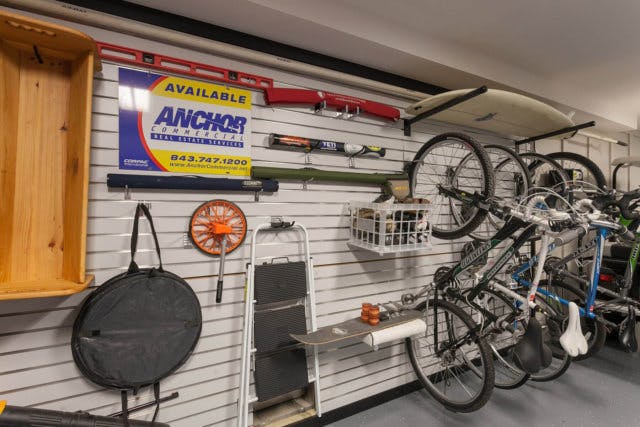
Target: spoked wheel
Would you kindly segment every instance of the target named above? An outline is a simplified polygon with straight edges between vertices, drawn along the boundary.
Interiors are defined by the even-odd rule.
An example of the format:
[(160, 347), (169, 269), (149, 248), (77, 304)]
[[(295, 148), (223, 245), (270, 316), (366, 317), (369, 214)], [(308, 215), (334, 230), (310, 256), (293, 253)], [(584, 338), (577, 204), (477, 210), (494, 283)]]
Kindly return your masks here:
[(488, 345), (477, 333), (478, 327), (462, 309), (447, 301), (436, 299), (429, 301), (427, 310), (426, 303), (418, 309), (424, 310), (424, 319), (427, 324), (426, 335), (407, 338), (406, 343), (412, 365), (420, 381), (431, 395), (448, 409), (457, 412), (471, 412), (479, 409), (489, 400), (494, 384), (493, 356)]
[(550, 316), (546, 318), (546, 324), (549, 341), (549, 345), (552, 351), (552, 361), (549, 366), (530, 376), (531, 381), (542, 382), (551, 381), (563, 375), (568, 369), (571, 363), (572, 359), (564, 350), (561, 345), (559, 340), (566, 327), (566, 319), (544, 300), (543, 301), (538, 294), (536, 298), (536, 303), (546, 311)]
[[(484, 309), (491, 312), (499, 318), (493, 323), (485, 323), (482, 313), (462, 300), (458, 300), (458, 305), (463, 305), (466, 312), (470, 314), (473, 320), (482, 327), (482, 335), (490, 347), (494, 356), (495, 386), (504, 389), (513, 389), (521, 386), (528, 380), (529, 374), (519, 369), (514, 361), (513, 354), (514, 347), (525, 331), (525, 326), (520, 318), (521, 313), (514, 301), (498, 291), (490, 289), (485, 289), (478, 296), (474, 302)], [(464, 298), (472, 290), (468, 288), (462, 294)]]
[(547, 155), (551, 158), (559, 163), (566, 171), (571, 181), (579, 181), (586, 182), (603, 190), (607, 187), (606, 179), (602, 171), (595, 162), (586, 157), (576, 153), (570, 152), (557, 152)]
[(597, 194), (599, 190), (605, 190), (607, 185), (605, 176), (597, 164), (588, 158), (573, 152), (557, 152), (547, 155), (551, 158), (559, 163), (563, 168), (569, 177), (573, 194), (580, 199), (585, 198), (590, 198)]
[[(601, 323), (593, 319), (582, 317), (580, 319), (581, 328), (588, 345), (588, 350), (586, 354), (574, 357), (573, 360), (580, 361), (588, 358), (600, 351), (605, 343), (607, 334), (605, 326)], [(569, 282), (569, 280), (553, 280), (550, 282), (547, 280), (542, 280), (539, 286), (544, 288), (558, 296), (568, 301), (576, 303), (580, 307), (584, 307), (586, 296), (585, 292), (574, 283)], [(535, 300), (542, 299), (555, 310), (558, 314), (564, 318), (568, 318), (568, 306), (559, 303), (555, 299), (538, 295)]]
[(531, 181), (533, 189), (540, 188), (549, 188), (561, 194), (566, 193), (569, 187), (570, 179), (566, 172), (559, 163), (547, 156), (537, 153), (524, 153), (519, 156), (527, 164), (531, 177)]
[(480, 225), (487, 215), (486, 211), (446, 196), (442, 192), (442, 188), (452, 188), (470, 195), (477, 194), (483, 198), (492, 197), (494, 193), (494, 170), (488, 155), (481, 145), (467, 135), (456, 133), (445, 133), (432, 138), (419, 150), (409, 168), (412, 196), (418, 198), (425, 198), (430, 201), (432, 234), (437, 238), (451, 240), (467, 235)]
[[(229, 253), (236, 249), (243, 241), (246, 235), (247, 229), (247, 223), (246, 218), (238, 206), (231, 202), (224, 200), (212, 200), (201, 205), (196, 209), (191, 218), (189, 235), (196, 248), (205, 253), (211, 255), (221, 255), (223, 235), (226, 235), (227, 239), (225, 253)], [(227, 233), (228, 229), (225, 227), (230, 227), (230, 233)]]
[[(495, 196), (503, 201), (510, 206), (515, 206), (527, 195), (531, 185), (531, 179), (527, 164), (522, 160), (516, 152), (506, 147), (495, 145), (488, 145), (484, 147), (488, 154), (493, 167), (495, 179), (495, 188), (494, 192)], [(492, 237), (504, 224), (504, 220), (500, 219), (489, 213), (485, 219), (470, 236), (478, 240), (485, 240)]]
[[(530, 193), (537, 193), (544, 192), (546, 204), (549, 208), (566, 209), (566, 205), (565, 201), (569, 195), (569, 191), (571, 187), (570, 180), (566, 172), (559, 163), (545, 155), (534, 153), (525, 153), (520, 155), (521, 159), (527, 164), (531, 177), (531, 189)], [(538, 239), (537, 234), (533, 239)]]

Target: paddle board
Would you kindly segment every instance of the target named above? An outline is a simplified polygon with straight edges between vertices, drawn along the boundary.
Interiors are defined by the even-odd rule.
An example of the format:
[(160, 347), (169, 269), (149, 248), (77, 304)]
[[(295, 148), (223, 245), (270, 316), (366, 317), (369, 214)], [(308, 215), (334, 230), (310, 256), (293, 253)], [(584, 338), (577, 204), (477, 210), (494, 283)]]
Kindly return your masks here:
[[(516, 93), (495, 89), (488, 89), (487, 92), (470, 99), (441, 112), (429, 117), (431, 119), (463, 126), (476, 128), (512, 137), (532, 137), (575, 125), (569, 117), (549, 105), (535, 99)], [(405, 110), (408, 114), (418, 115), (474, 89), (460, 89), (436, 95), (409, 106)], [(555, 136), (559, 139), (569, 134)]]

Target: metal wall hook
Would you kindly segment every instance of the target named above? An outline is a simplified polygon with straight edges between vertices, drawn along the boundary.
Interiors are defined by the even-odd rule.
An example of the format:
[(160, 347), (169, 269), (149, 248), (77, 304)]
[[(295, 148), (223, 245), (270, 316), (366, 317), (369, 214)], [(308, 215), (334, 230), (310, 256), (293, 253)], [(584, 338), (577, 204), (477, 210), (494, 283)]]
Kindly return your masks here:
[(183, 233), (182, 244), (183, 244), (183, 248), (188, 249), (193, 248), (193, 244), (190, 238), (188, 233), (184, 232), (186, 233)]
[(344, 111), (340, 110), (337, 112), (335, 117), (338, 118), (342, 117), (348, 119), (349, 117), (349, 106), (347, 105), (345, 105)]
[(131, 195), (130, 190), (128, 185), (125, 185), (124, 190), (124, 200), (131, 200)]
[(306, 153), (305, 156), (304, 164), (307, 165), (311, 165), (312, 163), (311, 153)]
[(326, 100), (324, 100), (314, 105), (314, 112), (316, 113), (320, 113), (325, 109), (327, 108), (327, 104)]
[(360, 116), (361, 112), (361, 110), (359, 106), (356, 106), (355, 110), (346, 117), (347, 120), (350, 120)]
[(313, 181), (313, 178), (309, 178), (311, 179), (303, 180), (302, 183), (302, 189), (306, 191), (308, 188), (308, 184)]
[(348, 159), (348, 164), (349, 168), (356, 168), (355, 160), (355, 156), (349, 156)]

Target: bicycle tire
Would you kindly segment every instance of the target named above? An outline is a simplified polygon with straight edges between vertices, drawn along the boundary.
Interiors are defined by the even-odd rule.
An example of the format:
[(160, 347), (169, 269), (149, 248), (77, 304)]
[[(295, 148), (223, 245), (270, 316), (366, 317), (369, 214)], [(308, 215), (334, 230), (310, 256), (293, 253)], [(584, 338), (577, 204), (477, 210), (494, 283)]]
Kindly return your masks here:
[[(532, 187), (547, 188), (549, 184), (547, 176), (540, 176), (536, 174), (537, 171), (542, 169), (545, 165), (553, 172), (558, 173), (556, 179), (564, 181), (565, 185), (561, 187), (559, 192), (561, 193), (565, 192), (571, 180), (561, 164), (548, 156), (538, 153), (529, 152), (520, 154), (521, 159), (526, 163), (531, 174)], [(554, 184), (558, 186), (559, 182)]]
[[(425, 162), (427, 158), (433, 151), (446, 147), (447, 141), (457, 144), (474, 156), (472, 160), (461, 155), (460, 160), (465, 159), (466, 162), (477, 161), (477, 168), (467, 168), (467, 171), (480, 171), (482, 176), (474, 178), (474, 183), (465, 188), (460, 188), (470, 194), (478, 193), (485, 198), (494, 196), (494, 174), (493, 167), (487, 153), (481, 145), (472, 138), (462, 133), (445, 133), (436, 136), (425, 143), (417, 153), (408, 167), (412, 196), (418, 198), (425, 198), (430, 200), (432, 207), (432, 212), (437, 211), (431, 217), (432, 235), (437, 238), (447, 240), (457, 239), (467, 235), (478, 227), (483, 221), (487, 215), (486, 211), (474, 207), (466, 210), (462, 215), (466, 219), (462, 225), (457, 221), (446, 220), (449, 215), (440, 215), (437, 203), (434, 199), (439, 198), (448, 205), (449, 210), (457, 209), (453, 200), (449, 199), (447, 203), (437, 190), (439, 185), (453, 185), (449, 182), (436, 182), (435, 169), (443, 169), (444, 174), (443, 179), (451, 180), (450, 168), (461, 166), (451, 164), (457, 160), (453, 155), (449, 155), (450, 164), (445, 164), (440, 161), (432, 163)], [(418, 176), (427, 176), (433, 183), (418, 182)], [(442, 154), (434, 154), (433, 158), (441, 160), (446, 156)], [(424, 168), (432, 168), (423, 175), (419, 172)], [(445, 220), (450, 229), (442, 228)]]
[[(540, 193), (545, 193), (546, 204), (551, 208), (563, 209), (567, 207), (566, 200), (569, 195), (570, 186), (571, 182), (568, 175), (559, 163), (547, 156), (538, 153), (529, 152), (519, 155), (528, 166), (531, 176), (532, 181), (531, 194)], [(534, 241), (539, 239), (539, 234), (536, 234), (529, 240)], [(548, 192), (549, 188), (554, 191), (557, 195)]]
[(553, 358), (560, 361), (554, 364), (553, 359), (551, 365), (530, 376), (530, 380), (536, 382), (546, 382), (554, 380), (563, 375), (569, 368), (572, 362), (572, 359), (562, 348), (559, 342), (559, 338), (564, 330), (564, 323), (554, 320), (560, 316), (553, 308), (537, 297), (536, 301), (546, 312), (550, 313), (553, 317), (547, 319), (547, 327), (550, 335)]
[[(494, 369), (495, 373), (494, 386), (501, 389), (514, 389), (520, 387), (528, 381), (530, 375), (509, 362), (509, 356), (507, 352), (517, 343), (515, 342), (510, 346), (500, 347), (493, 345), (492, 339), (502, 339), (503, 342), (509, 339), (491, 334), (491, 338), (487, 338), (487, 334), (483, 333), (494, 355)], [(501, 301), (510, 313), (502, 313), (502, 320), (498, 323), (503, 323), (512, 316), (515, 320), (520, 312), (514, 304), (514, 301), (499, 291), (491, 288), (487, 288), (480, 293), (479, 297), (484, 298), (484, 295), (490, 295)], [(496, 325), (503, 333), (511, 333), (515, 336), (515, 330), (513, 333), (502, 326)], [(462, 291), (462, 296), (473, 289), (469, 288)], [(501, 315), (496, 312), (494, 307), (494, 315)], [(481, 316), (479, 310), (476, 315)], [(475, 321), (473, 314), (470, 314), (474, 320)], [(470, 309), (473, 307), (466, 306)], [(477, 320), (476, 324), (480, 324)], [(462, 300), (459, 300), (462, 304)]]
[[(434, 299), (429, 302), (429, 311), (436, 306), (440, 312), (447, 312), (461, 321), (455, 328), (441, 328), (439, 332), (445, 331), (451, 340), (451, 334), (459, 328), (467, 329), (461, 336), (471, 333), (469, 341), (477, 347), (477, 355), (482, 363), (483, 373), (478, 393), (467, 401), (461, 402), (453, 401), (442, 394), (434, 384), (442, 383), (442, 372), (453, 373), (447, 365), (447, 357), (452, 357), (450, 350), (440, 363), (437, 361), (428, 366), (444, 366), (446, 368), (432, 374), (424, 371), (418, 358), (421, 357), (418, 353), (422, 346), (419, 342), (423, 337), (408, 337), (405, 342), (412, 366), (418, 378), (427, 391), (440, 403), (447, 409), (456, 412), (473, 412), (484, 406), (489, 399), (493, 389), (494, 381), (493, 358), (492, 353), (486, 341), (477, 334), (473, 333), (478, 327), (467, 313), (452, 303), (441, 299)], [(474, 372), (478, 369), (475, 363), (471, 363), (472, 367), (464, 369), (457, 368), (459, 373), (464, 374), (472, 378), (479, 376)], [(427, 334), (424, 338), (428, 341), (430, 325), (429, 321), (429, 313), (424, 317), (427, 324)], [(426, 301), (417, 308), (424, 312), (426, 308)], [(463, 359), (467, 360), (467, 354), (465, 350), (461, 350)], [(447, 384), (450, 384), (447, 377), (444, 381), (445, 395)], [(466, 388), (463, 384), (462, 389), (468, 394), (469, 383)], [(450, 327), (450, 322), (445, 315), (446, 322)], [(458, 384), (462, 384), (459, 378), (456, 378)], [(454, 360), (458, 361), (457, 356), (453, 354)], [(434, 352), (429, 357), (437, 357)], [(439, 377), (441, 381), (435, 381)]]
[[(592, 356), (601, 350), (605, 343), (607, 334), (605, 325), (593, 319), (581, 317), (581, 327), (588, 344), (588, 350), (586, 354), (573, 357), (573, 360), (578, 361), (584, 360)], [(579, 306), (584, 308), (584, 301), (586, 301), (586, 293), (577, 287), (564, 281), (557, 280), (553, 280), (550, 286), (547, 280), (540, 281), (540, 287), (548, 287), (555, 294), (562, 297), (567, 300), (575, 302)], [(554, 309), (559, 312), (564, 316), (568, 316), (568, 308), (556, 302), (551, 298), (546, 298), (540, 295), (536, 298), (543, 298), (549, 305), (554, 304)], [(562, 290), (563, 294), (558, 293), (558, 288)]]
[[(557, 152), (548, 154), (547, 156), (560, 163), (562, 160), (572, 161), (582, 166), (590, 173), (599, 189), (605, 190), (607, 186), (606, 179), (602, 171), (595, 162), (586, 157), (576, 153), (570, 152)], [(565, 165), (561, 163), (564, 169)]]
[[(498, 198), (509, 204), (514, 205), (519, 203), (521, 199), (527, 195), (531, 186), (531, 175), (526, 164), (514, 150), (500, 145), (487, 145), (483, 147), (488, 153), (494, 169), (494, 195)], [(485, 219), (470, 235), (474, 239), (484, 241), (491, 238), (506, 222), (489, 213)]]

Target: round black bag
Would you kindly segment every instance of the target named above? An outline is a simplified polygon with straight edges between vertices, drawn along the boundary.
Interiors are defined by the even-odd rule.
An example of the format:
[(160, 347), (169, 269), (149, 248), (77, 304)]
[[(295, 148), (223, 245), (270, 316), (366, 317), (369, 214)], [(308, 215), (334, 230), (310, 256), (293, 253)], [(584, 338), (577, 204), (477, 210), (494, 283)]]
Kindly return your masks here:
[[(131, 261), (128, 271), (112, 278), (102, 285), (85, 300), (73, 327), (72, 352), (76, 365), (88, 379), (100, 386), (122, 390), (137, 390), (143, 386), (156, 385), (156, 400), (159, 381), (179, 368), (191, 354), (199, 338), (202, 324), (200, 304), (193, 290), (183, 279), (172, 273), (163, 270), (158, 241), (150, 213), (145, 205), (139, 204), (136, 210), (131, 241)], [(140, 269), (134, 261), (137, 243), (139, 215), (145, 213), (150, 224), (159, 260), (159, 267)]]

